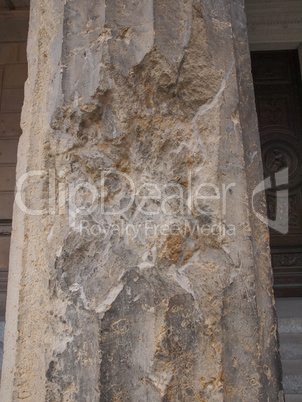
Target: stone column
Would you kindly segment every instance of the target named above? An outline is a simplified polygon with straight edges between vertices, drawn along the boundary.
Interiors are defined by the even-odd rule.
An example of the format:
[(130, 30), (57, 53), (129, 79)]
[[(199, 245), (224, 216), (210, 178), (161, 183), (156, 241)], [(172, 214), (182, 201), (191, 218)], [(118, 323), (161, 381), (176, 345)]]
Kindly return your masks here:
[[(17, 193), (14, 211), (4, 363), (1, 393), (3, 400), (62, 401), (283, 401), (280, 374), (267, 230), (254, 214), (252, 208), (253, 189), (262, 181), (260, 149), (253, 95), (243, 2), (223, 0), (32, 0), (28, 49), (29, 72), (22, 118), (23, 133), (18, 152)], [(258, 213), (265, 213), (263, 193), (256, 203)]]

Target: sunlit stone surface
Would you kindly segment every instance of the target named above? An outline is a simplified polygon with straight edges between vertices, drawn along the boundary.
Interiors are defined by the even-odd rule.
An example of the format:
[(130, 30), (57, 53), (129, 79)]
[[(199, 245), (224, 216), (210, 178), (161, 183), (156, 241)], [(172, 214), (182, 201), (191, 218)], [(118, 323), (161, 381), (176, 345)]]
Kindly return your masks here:
[[(63, 401), (282, 401), (268, 246), (268, 231), (254, 215), (251, 202), (253, 190), (262, 179), (243, 5), (240, 1), (154, 0), (89, 1), (33, 0), (32, 4), (28, 50), (29, 70), (22, 120), (23, 128), (18, 157), (19, 192), (14, 210), (14, 230), (12, 244), (2, 388), (2, 400)], [(264, 213), (263, 193), (255, 202), (258, 213)]]

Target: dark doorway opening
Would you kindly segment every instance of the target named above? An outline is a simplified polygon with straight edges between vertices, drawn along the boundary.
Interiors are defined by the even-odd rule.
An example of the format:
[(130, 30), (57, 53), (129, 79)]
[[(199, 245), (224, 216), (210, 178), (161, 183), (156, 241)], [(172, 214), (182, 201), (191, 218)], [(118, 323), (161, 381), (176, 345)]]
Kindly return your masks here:
[(283, 213), (285, 218), (288, 212), (288, 233), (284, 234), (270, 228), (270, 240), (272, 264), (274, 277), (274, 289), (276, 297), (302, 297), (302, 291), (302, 95), (301, 76), (297, 49), (285, 51), (270, 51), (252, 52), (251, 55), (256, 105), (261, 144), (264, 176), (274, 178), (276, 173), (287, 167), (289, 174), (289, 184), (281, 187), (274, 186), (266, 191), (268, 219), (276, 220), (277, 203), (277, 192), (283, 189), (288, 190), (288, 200), (278, 200), (284, 203)]

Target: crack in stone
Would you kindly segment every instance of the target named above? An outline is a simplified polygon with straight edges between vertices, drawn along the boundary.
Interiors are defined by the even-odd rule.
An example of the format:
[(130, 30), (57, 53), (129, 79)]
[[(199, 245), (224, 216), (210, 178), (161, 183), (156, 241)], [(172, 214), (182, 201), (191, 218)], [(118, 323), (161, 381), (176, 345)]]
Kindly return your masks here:
[(198, 130), (196, 126), (196, 122), (197, 118), (203, 115), (214, 107), (218, 102), (220, 96), (226, 88), (226, 84), (229, 79), (230, 75), (235, 63), (235, 61), (233, 61), (233, 62), (225, 77), (222, 80), (221, 85), (219, 90), (211, 102), (211, 103), (203, 105), (198, 109), (195, 115), (192, 120), (193, 129), (198, 135)]
[(174, 87), (174, 89), (176, 89), (178, 84), (182, 68), (186, 59), (187, 53), (186, 54), (186, 49), (187, 49), (190, 37), (190, 34), (189, 36), (191, 26), (190, 23), (190, 18), (187, 18), (187, 27), (186, 31), (184, 35), (184, 51), (182, 59), (181, 58), (180, 64), (178, 68), (176, 81)]
[(120, 283), (115, 287), (110, 290), (107, 296), (104, 300), (96, 309), (96, 313), (101, 314), (101, 316), (100, 318), (102, 319), (105, 313), (110, 309), (112, 304), (116, 299), (120, 293), (124, 288), (126, 282), (120, 281)]
[(186, 50), (184, 50), (184, 53), (182, 58), (180, 62), (179, 68), (178, 68), (176, 81), (174, 87), (176, 90), (179, 80), (181, 71), (184, 63), (186, 59)]
[[(204, 146), (200, 140), (199, 137), (199, 131), (196, 125), (196, 122), (198, 118), (206, 113), (214, 107), (218, 102), (221, 95), (224, 91), (226, 87), (226, 84), (229, 79), (230, 75), (235, 63), (235, 61), (234, 60), (230, 68), (225, 76), (222, 80), (220, 88), (213, 99), (209, 104), (205, 104), (203, 105), (199, 108), (191, 121), (192, 127), (193, 127), (193, 131), (197, 140), (197, 144), (200, 145), (206, 155), (206, 152), (204, 149)], [(198, 173), (202, 168), (202, 166), (200, 166), (196, 169), (196, 173)], [(205, 154), (203, 160), (207, 159)]]
[(229, 285), (233, 283), (234, 279), (236, 277), (240, 279), (244, 287), (247, 297), (248, 301), (251, 303), (255, 303), (255, 301), (251, 299), (250, 295), (249, 294), (247, 286), (243, 277), (236, 269), (237, 269), (240, 271), (242, 267), (242, 262), (238, 254), (238, 262), (234, 261), (235, 260), (231, 257), (230, 253), (225, 246), (222, 246), (221, 250), (222, 249), (226, 257), (230, 262), (231, 264), (235, 269), (235, 270), (230, 273), (230, 281)]
[(175, 264), (171, 265), (171, 266), (168, 271), (168, 275), (172, 276), (175, 280), (181, 287), (183, 289), (187, 292), (191, 294), (194, 300), (196, 310), (197, 310), (201, 322), (203, 325), (203, 318), (198, 306), (196, 296), (194, 291), (191, 286), (191, 283), (188, 277), (184, 274), (184, 270), (189, 266), (193, 265), (197, 265), (195, 258), (199, 256), (199, 252), (195, 252), (193, 256), (189, 259), (187, 263), (178, 269)]

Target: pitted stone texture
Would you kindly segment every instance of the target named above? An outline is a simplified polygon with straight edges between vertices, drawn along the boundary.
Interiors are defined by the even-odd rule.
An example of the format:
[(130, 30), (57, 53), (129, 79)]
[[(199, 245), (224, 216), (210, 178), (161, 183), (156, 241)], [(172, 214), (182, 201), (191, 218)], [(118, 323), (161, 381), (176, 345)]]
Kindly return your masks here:
[[(228, 2), (151, 0), (90, 1), (88, 6), (79, 0), (59, 1), (33, 0), (30, 47), (35, 51), (30, 62), (28, 89), (24, 112), (24, 130), (18, 174), (31, 169), (51, 169), (44, 177), (49, 183), (56, 174), (56, 200), (60, 199), (60, 210), (37, 217), (23, 216), (16, 207), (14, 243), (19, 244), (13, 267), (21, 288), (14, 315), (15, 331), (16, 363), (7, 375), (9, 385), (2, 395), (51, 401), (72, 400), (87, 401), (250, 401), (283, 400), (277, 369), (276, 335), (269, 269), (268, 237), (264, 227), (252, 228), (252, 216), (247, 206), (250, 191), (247, 183), (251, 173), (247, 171), (241, 119), (245, 104), (240, 95), (241, 75), (250, 79), (248, 62), (237, 72), (240, 57), (234, 51), (236, 21), (232, 20)], [(63, 211), (71, 208), (72, 197), (66, 203), (60, 184), (70, 188), (80, 183), (88, 183), (97, 189), (97, 201), (104, 201), (84, 215)], [(191, 189), (202, 189), (204, 183), (210, 183), (221, 192), (233, 181), (236, 187), (226, 190), (227, 205), (223, 209), (217, 198), (200, 197), (194, 205)], [(32, 184), (26, 187), (24, 197), (30, 204), (44, 208), (49, 200), (47, 187)], [(217, 225), (236, 226), (235, 235), (197, 232), (196, 226)], [(142, 193), (146, 182), (155, 184), (170, 201), (163, 204), (152, 185), (147, 188), (149, 197), (144, 199)], [(92, 202), (89, 191), (78, 191), (78, 197), (88, 210)], [(151, 230), (175, 222), (180, 226), (177, 231)], [(173, 194), (183, 194), (185, 202), (179, 204)], [(257, 258), (260, 253), (264, 262), (261, 266), (261, 282)], [(133, 191), (133, 183), (137, 190), (134, 202), (129, 204)], [(133, 225), (129, 234), (121, 230), (126, 225)], [(250, 239), (257, 231), (258, 245)], [(24, 241), (22, 227), (31, 241)], [(261, 169), (256, 156), (254, 168)], [(242, 4), (235, 2), (232, 7), (242, 8)], [(242, 52), (248, 58), (247, 45)], [(42, 25), (37, 34), (33, 27)], [(36, 344), (35, 355), (29, 351)]]

